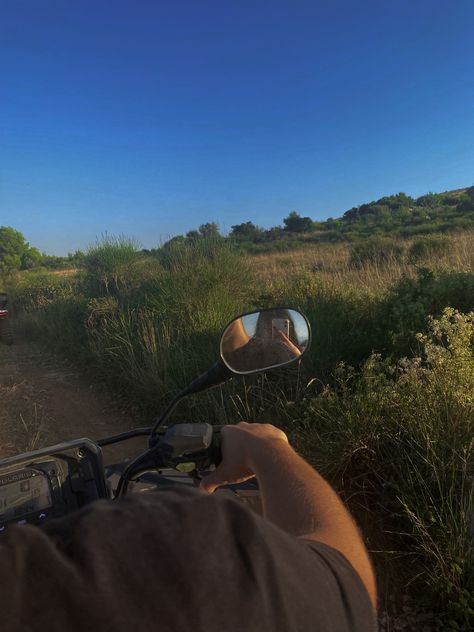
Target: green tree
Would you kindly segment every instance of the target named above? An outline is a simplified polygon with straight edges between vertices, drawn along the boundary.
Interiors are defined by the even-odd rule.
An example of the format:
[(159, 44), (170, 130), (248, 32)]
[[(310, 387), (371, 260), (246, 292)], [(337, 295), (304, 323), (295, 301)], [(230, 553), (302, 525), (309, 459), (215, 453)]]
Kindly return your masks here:
[[(184, 244), (186, 240), (184, 236), (182, 235), (178, 235), (173, 237), (164, 243), (161, 249), (171, 249), (176, 247), (180, 247)], [(153, 249), (152, 251), (151, 250), (152, 254), (154, 253)]]
[(342, 226), (342, 221), (338, 219), (334, 219), (330, 217), (326, 220), (325, 225), (328, 230), (337, 230), (341, 228)]
[(465, 194), (460, 196), (458, 205), (457, 210), (461, 212), (469, 212), (474, 211), (474, 194), (468, 195), (470, 194)]
[(285, 226), (285, 230), (288, 232), (310, 232), (313, 228), (313, 220), (309, 217), (302, 217), (295, 211), (291, 211), (287, 217), (282, 220)]
[(78, 265), (82, 265), (84, 262), (85, 258), (85, 254), (82, 250), (77, 250), (73, 253), (68, 253), (67, 257), (68, 261), (74, 264)]
[(416, 203), (417, 206), (432, 208), (436, 208), (438, 206), (442, 203), (442, 195), (430, 192), (426, 194), (417, 198)]
[(264, 232), (263, 236), (265, 241), (275, 241), (282, 238), (285, 233), (284, 229), (279, 226), (277, 226), (269, 229), (265, 231)]
[(21, 267), (21, 257), (28, 251), (29, 247), (22, 233), (10, 227), (1, 226), (0, 229), (0, 270), (4, 273), (8, 273)]
[(21, 269), (24, 270), (40, 267), (42, 263), (44, 258), (42, 254), (38, 249), (34, 247), (29, 247), (21, 256)]
[(343, 214), (342, 220), (345, 221), (354, 221), (358, 219), (359, 219), (360, 215), (359, 211), (359, 207), (353, 207), (347, 211)]
[(186, 239), (189, 241), (197, 241), (201, 236), (201, 234), (196, 230), (191, 230), (186, 233)]
[(261, 238), (263, 234), (263, 230), (254, 224), (250, 221), (248, 221), (243, 223), (231, 226), (232, 229), (230, 234), (231, 236), (239, 239), (252, 241)]
[(199, 232), (201, 236), (206, 238), (213, 237), (220, 237), (219, 227), (217, 223), (212, 222), (208, 222), (199, 226)]

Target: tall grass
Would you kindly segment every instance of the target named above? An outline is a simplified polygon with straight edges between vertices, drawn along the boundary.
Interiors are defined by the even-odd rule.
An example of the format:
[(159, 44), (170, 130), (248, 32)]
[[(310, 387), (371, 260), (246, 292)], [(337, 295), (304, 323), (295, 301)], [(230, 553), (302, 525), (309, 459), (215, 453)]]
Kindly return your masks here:
[(416, 255), (416, 262), (411, 254), (413, 246), (420, 242), (421, 238), (400, 240), (403, 256), (383, 258), (374, 257), (370, 260), (361, 261), (355, 266), (351, 264), (351, 245), (346, 243), (328, 244), (314, 244), (289, 253), (277, 253), (269, 255), (260, 255), (252, 258), (252, 264), (261, 279), (270, 286), (284, 278), (290, 285), (294, 276), (304, 273), (314, 274), (320, 279), (336, 285), (348, 285), (368, 291), (383, 293), (403, 276), (415, 276), (421, 266), (435, 271), (474, 272), (474, 231), (467, 231), (443, 236), (442, 241), (446, 246), (441, 252), (432, 247), (422, 248), (423, 252)]
[(124, 236), (113, 236), (105, 234), (94, 246), (89, 247), (85, 260), (85, 268), (88, 274), (89, 288), (91, 292), (103, 293), (101, 291), (118, 293), (127, 289), (134, 276), (135, 265), (140, 257), (138, 243)]

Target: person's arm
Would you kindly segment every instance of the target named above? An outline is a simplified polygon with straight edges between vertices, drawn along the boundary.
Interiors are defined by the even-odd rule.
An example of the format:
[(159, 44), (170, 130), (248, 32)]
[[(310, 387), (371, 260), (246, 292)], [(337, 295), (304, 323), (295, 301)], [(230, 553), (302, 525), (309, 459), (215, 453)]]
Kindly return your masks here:
[(366, 588), (374, 608), (376, 607), (376, 593), (375, 578), (368, 554), (355, 523), (336, 493), (318, 473), (291, 448), (284, 433), (272, 425), (241, 422), (234, 426), (226, 426), (223, 430), (223, 460), (217, 469), (202, 480), (201, 488), (211, 493), (222, 484), (241, 482), (255, 475), (259, 481), (265, 518), (294, 536), (322, 542), (340, 551), (354, 567)]
[(291, 354), (290, 357), (299, 357), (302, 353), (300, 349), (287, 337), (285, 333), (278, 329), (274, 327), (273, 331), (274, 331), (275, 338), (285, 345), (285, 346)]
[(223, 348), (223, 353), (230, 353), (242, 347), (249, 342), (251, 338), (246, 331), (241, 317), (230, 324), (224, 333)]

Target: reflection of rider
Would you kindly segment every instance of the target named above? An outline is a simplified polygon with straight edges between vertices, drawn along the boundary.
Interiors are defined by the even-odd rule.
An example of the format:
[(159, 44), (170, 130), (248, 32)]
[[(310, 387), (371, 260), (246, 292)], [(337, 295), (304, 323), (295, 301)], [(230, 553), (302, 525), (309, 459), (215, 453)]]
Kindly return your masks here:
[(241, 319), (234, 322), (227, 331), (223, 343), (223, 351), (225, 358), (231, 367), (237, 371), (250, 371), (286, 363), (301, 355), (301, 351), (284, 332), (275, 327), (274, 321), (278, 318), (288, 320), (290, 327), (290, 336), (295, 337), (293, 322), (287, 310), (272, 310), (260, 312), (257, 322), (255, 335), (251, 338), (246, 332)]

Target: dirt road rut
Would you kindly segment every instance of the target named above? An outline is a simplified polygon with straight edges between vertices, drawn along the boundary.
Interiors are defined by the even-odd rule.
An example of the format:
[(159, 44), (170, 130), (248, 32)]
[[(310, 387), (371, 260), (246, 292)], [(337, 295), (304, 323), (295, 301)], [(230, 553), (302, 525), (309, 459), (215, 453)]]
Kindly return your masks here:
[[(33, 447), (48, 445), (80, 437), (96, 439), (115, 434), (145, 424), (119, 408), (113, 398), (88, 380), (67, 362), (33, 344), (20, 341), (11, 346), (0, 345), (0, 457)], [(136, 454), (145, 444), (143, 438), (105, 449), (106, 462), (111, 462)]]

